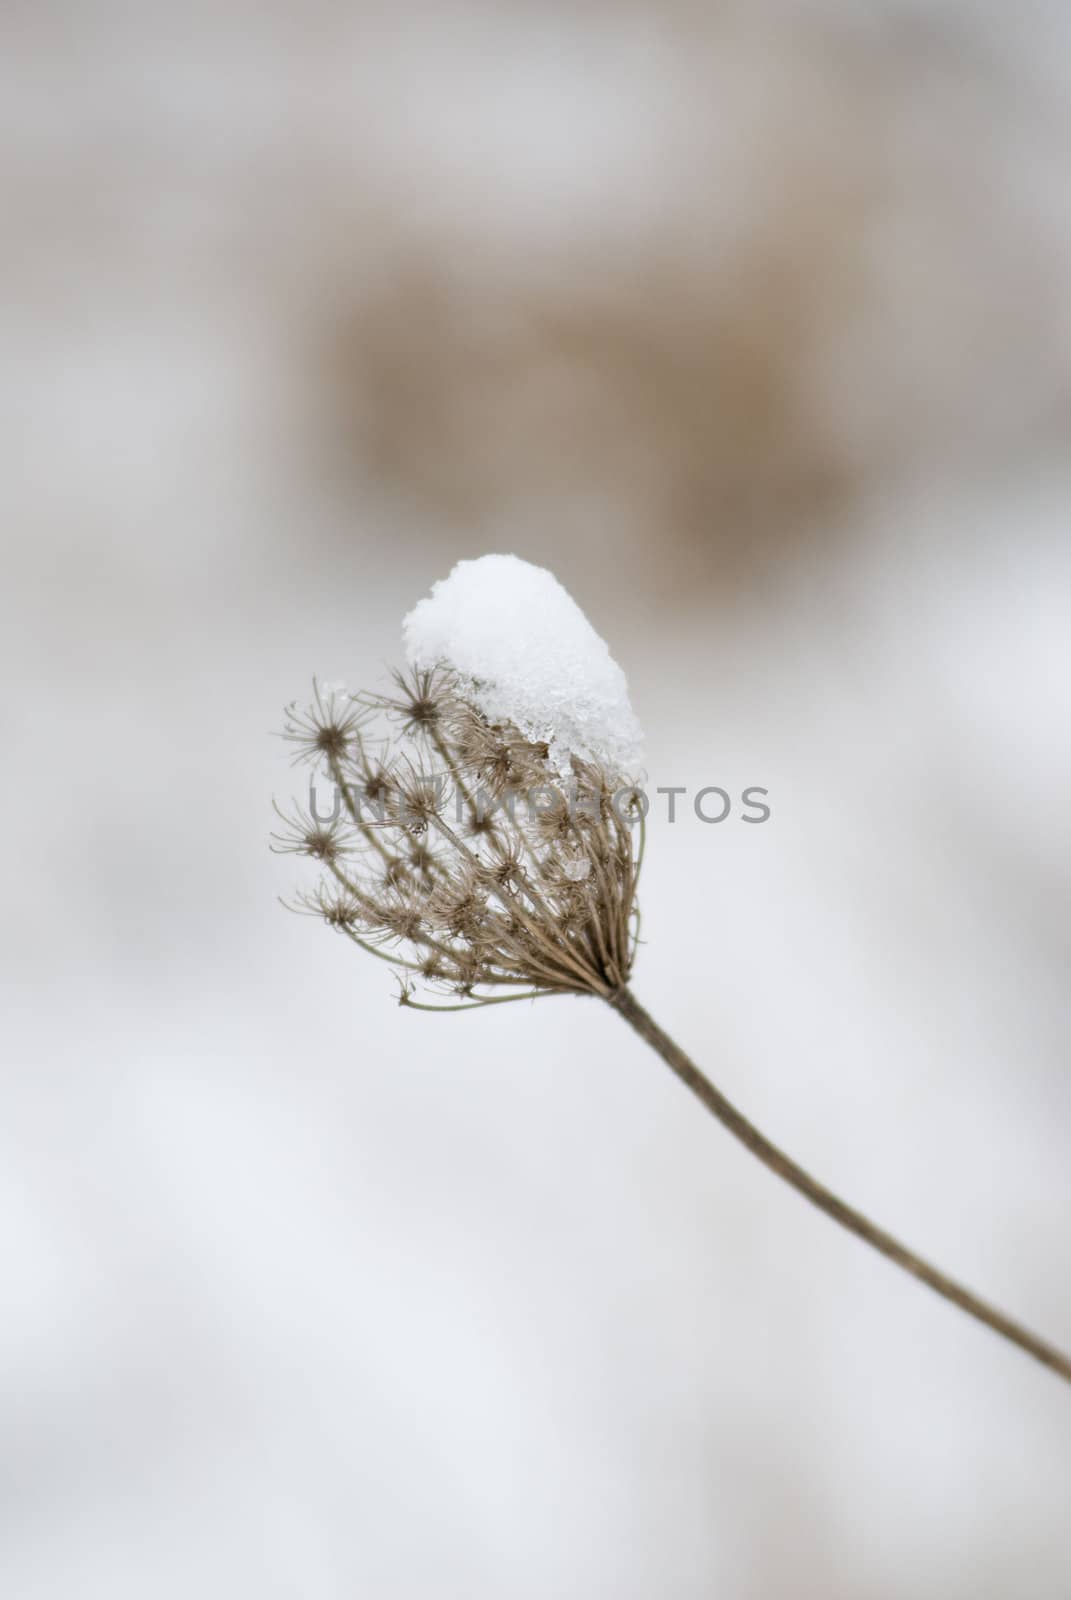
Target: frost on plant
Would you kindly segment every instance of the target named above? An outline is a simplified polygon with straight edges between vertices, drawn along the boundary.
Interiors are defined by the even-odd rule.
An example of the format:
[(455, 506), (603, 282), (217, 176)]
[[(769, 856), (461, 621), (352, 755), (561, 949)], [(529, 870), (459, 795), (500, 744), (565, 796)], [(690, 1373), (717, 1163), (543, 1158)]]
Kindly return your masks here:
[(628, 981), (636, 940), (635, 900), (639, 862), (633, 843), (637, 808), (633, 785), (640, 738), (623, 674), (585, 617), (551, 574), (506, 555), (461, 563), (405, 621), (409, 668), (395, 674), (391, 692), (351, 694), (317, 687), (308, 708), (289, 707), (284, 735), (314, 777), (307, 798), (283, 812), (275, 848), (309, 857), (320, 866), (320, 882), (300, 895), (299, 907), (324, 919), (361, 948), (391, 962), (401, 974), (403, 1002), (416, 1006), (415, 984), (475, 1004), (549, 993), (614, 994)]

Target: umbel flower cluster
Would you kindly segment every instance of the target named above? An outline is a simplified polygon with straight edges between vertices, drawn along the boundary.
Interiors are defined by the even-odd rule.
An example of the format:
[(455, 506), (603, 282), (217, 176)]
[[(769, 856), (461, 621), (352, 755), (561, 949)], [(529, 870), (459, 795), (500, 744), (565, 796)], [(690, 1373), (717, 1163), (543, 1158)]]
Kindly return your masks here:
[(442, 1003), (415, 998), (419, 992), (445, 997), (452, 1008), (563, 993), (612, 997), (624, 987), (631, 971), (638, 935), (637, 889), (644, 827), (638, 795), (627, 775), (573, 755), (567, 775), (551, 761), (548, 743), (529, 738), (509, 721), (493, 721), (476, 705), (453, 670), (439, 666), (395, 672), (390, 692), (356, 694), (315, 686), (310, 705), (288, 707), (283, 736), (309, 771), (309, 794), (280, 815), (273, 848), (311, 858), (320, 868), (319, 882), (299, 895), (296, 908), (321, 918), (362, 949), (392, 963), (399, 975), (402, 1004), (442, 1010)]

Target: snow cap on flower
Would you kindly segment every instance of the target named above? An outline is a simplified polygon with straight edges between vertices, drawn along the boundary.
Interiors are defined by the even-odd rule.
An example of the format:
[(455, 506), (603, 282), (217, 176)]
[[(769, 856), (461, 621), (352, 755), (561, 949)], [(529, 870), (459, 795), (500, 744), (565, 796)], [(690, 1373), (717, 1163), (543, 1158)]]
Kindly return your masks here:
[(530, 741), (547, 743), (551, 768), (565, 774), (573, 757), (596, 762), (618, 773), (634, 773), (640, 761), (642, 732), (630, 704), (625, 675), (583, 613), (552, 573), (512, 555), (490, 554), (476, 560), (459, 562), (404, 619), (403, 630), (408, 663), (418, 669), (445, 665), (456, 674), (463, 691), (492, 723), (513, 723)]

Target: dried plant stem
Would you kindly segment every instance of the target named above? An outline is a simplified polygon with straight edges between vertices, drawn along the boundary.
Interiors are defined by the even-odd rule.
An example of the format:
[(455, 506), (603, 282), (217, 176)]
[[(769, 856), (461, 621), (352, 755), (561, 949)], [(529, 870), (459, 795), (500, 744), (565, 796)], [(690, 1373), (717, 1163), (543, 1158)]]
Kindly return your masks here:
[(625, 986), (609, 997), (609, 1003), (662, 1058), (721, 1124), (765, 1165), (828, 1216), (943, 1297), (1071, 1383), (1071, 1359), (964, 1288), (910, 1250), (863, 1215), (830, 1192), (759, 1132), (725, 1097), (651, 1017)]

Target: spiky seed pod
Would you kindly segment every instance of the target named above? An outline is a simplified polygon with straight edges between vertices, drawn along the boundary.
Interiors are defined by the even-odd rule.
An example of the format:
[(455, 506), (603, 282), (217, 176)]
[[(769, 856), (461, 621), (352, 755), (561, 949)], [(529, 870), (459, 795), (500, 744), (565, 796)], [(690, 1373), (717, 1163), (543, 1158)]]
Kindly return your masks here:
[(275, 810), (283, 825), (282, 831), (271, 833), (271, 846), (275, 853), (304, 855), (329, 865), (340, 862), (352, 849), (352, 843), (338, 816), (325, 821), (314, 815), (312, 809), (304, 810), (297, 804), (289, 813), (275, 805)]
[(361, 906), (348, 891), (338, 885), (321, 883), (310, 893), (299, 895), (297, 909), (307, 914), (318, 916), (330, 927), (343, 932), (354, 932), (363, 925)]
[(392, 670), (391, 675), (396, 694), (367, 694), (361, 697), (361, 703), (370, 710), (384, 712), (391, 721), (400, 723), (402, 736), (429, 730), (440, 722), (448, 699), (449, 677), (442, 669), (420, 669)]
[(516, 840), (505, 838), (491, 825), (494, 835), (486, 859), (479, 857), (475, 870), (476, 881), (488, 892), (504, 891), (512, 896), (519, 893), (525, 885), (525, 868), (523, 859)]
[(326, 763), (343, 762), (358, 749), (361, 730), (370, 719), (370, 710), (336, 686), (321, 686), (313, 681), (313, 699), (309, 707), (300, 709), (295, 702), (286, 708), (282, 738), (294, 746), (293, 764), (309, 761)]
[[(477, 1003), (529, 994), (562, 993), (612, 995), (626, 982), (634, 956), (637, 866), (630, 829), (613, 814), (608, 798), (627, 781), (585, 763), (567, 780), (549, 766), (547, 744), (527, 740), (512, 724), (493, 724), (463, 696), (448, 672), (395, 673), (391, 694), (355, 696), (316, 688), (309, 709), (288, 711), (286, 736), (311, 768), (326, 766), (335, 790), (292, 810), (274, 847), (318, 860), (326, 877), (301, 906), (403, 971), (402, 1002), (416, 1005), (414, 981)], [(329, 821), (317, 820), (332, 800), (335, 808)]]

